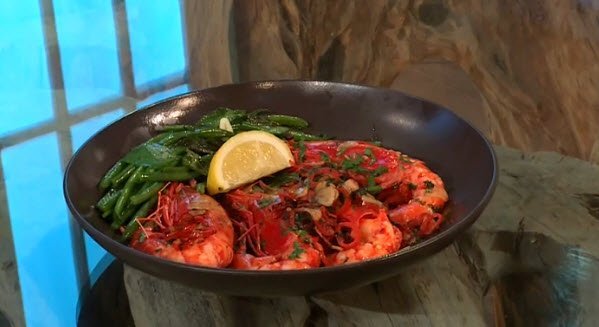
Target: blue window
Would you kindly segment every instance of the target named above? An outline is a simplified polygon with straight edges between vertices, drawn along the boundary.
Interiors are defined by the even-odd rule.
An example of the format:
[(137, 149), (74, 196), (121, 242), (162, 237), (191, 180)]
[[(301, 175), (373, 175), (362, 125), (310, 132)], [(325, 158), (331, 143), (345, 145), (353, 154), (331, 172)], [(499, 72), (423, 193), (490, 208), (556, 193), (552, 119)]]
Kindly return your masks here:
[(62, 174), (56, 133), (51, 133), (6, 149), (2, 150), (2, 162), (4, 170), (10, 216), (19, 276), (27, 326), (74, 326), (76, 305), (78, 297), (68, 215), (62, 193)]
[(152, 1), (138, 0), (127, 0), (126, 6), (129, 29), (133, 67), (136, 85), (140, 86), (175, 74), (183, 74), (185, 64), (181, 21), (179, 1), (175, 0)]
[[(0, 137), (49, 120), (53, 117), (52, 105), (43, 35), (39, 6), (39, 0), (21, 0), (19, 1), (0, 1), (0, 32), (0, 55), (0, 71), (3, 75), (0, 79)], [(10, 33), (5, 31), (19, 31)]]
[(119, 70), (117, 46), (114, 20), (111, 1), (99, 0), (88, 0), (84, 1), (72, 0), (54, 0), (54, 6), (62, 69), (69, 111), (74, 111), (95, 103), (121, 95), (121, 83)]
[[(123, 109), (119, 109), (93, 118), (92, 118), (71, 127), (72, 140), (74, 152), (75, 151), (92, 136), (101, 129), (121, 117), (124, 113)], [(85, 234), (85, 245), (87, 256), (87, 262), (90, 274), (105, 254), (107, 252), (95, 242), (89, 235)]]

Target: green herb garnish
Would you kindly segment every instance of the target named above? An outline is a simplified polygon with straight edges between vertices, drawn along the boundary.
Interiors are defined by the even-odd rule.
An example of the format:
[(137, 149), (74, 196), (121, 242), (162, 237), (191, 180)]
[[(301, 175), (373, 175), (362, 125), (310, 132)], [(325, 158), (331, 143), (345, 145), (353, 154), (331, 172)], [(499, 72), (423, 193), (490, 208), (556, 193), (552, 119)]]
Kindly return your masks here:
[(374, 195), (380, 193), (382, 191), (382, 187), (378, 185), (372, 185), (374, 186), (370, 186), (366, 187), (366, 191), (369, 193)]
[(408, 186), (410, 190), (416, 190), (417, 186), (416, 184), (410, 183), (409, 182)]
[(299, 154), (299, 159), (300, 161), (304, 161), (305, 156), (306, 148), (304, 141), (300, 139), (298, 142)]
[(277, 201), (277, 197), (270, 197), (262, 199), (258, 201), (257, 200), (257, 204), (260, 208), (264, 208), (275, 203)]
[(353, 158), (348, 158), (343, 161), (342, 163), (342, 167), (340, 167), (344, 170), (353, 170), (357, 172), (365, 172), (365, 170), (361, 167), (359, 166), (363, 163), (363, 158), (359, 156), (357, 156)]
[(427, 181), (424, 181), (425, 188), (429, 190), (435, 187), (435, 184), (430, 181), (426, 180)]
[(387, 167), (381, 166), (377, 168), (371, 173), (376, 177), (377, 177), (383, 174), (388, 172), (388, 171)]
[(292, 254), (289, 255), (289, 259), (297, 259), (304, 251), (300, 246), (300, 244), (296, 241), (294, 241)]
[(369, 187), (371, 186), (375, 186), (376, 184), (375, 180), (375, 176), (373, 175), (369, 175), (367, 178), (367, 182)]
[(364, 151), (364, 155), (365, 155), (371, 159), (371, 163), (377, 162), (376, 161), (376, 159), (371, 149), (370, 148), (366, 148)]
[(329, 163), (331, 162), (330, 156), (324, 152), (320, 152), (320, 156), (323, 161), (328, 164)]
[(309, 235), (305, 230), (301, 229), (296, 229), (295, 231), (299, 238), (305, 243), (311, 243), (311, 239)]
[(299, 174), (295, 173), (280, 173), (271, 178), (267, 183), (270, 187), (277, 188), (283, 186), (292, 182), (296, 182), (300, 181), (300, 177)]
[(133, 165), (154, 168), (161, 168), (161, 167), (174, 165), (178, 161), (180, 157), (176, 150), (160, 144), (152, 143), (145, 143), (138, 146), (132, 150), (124, 157), (120, 160)]

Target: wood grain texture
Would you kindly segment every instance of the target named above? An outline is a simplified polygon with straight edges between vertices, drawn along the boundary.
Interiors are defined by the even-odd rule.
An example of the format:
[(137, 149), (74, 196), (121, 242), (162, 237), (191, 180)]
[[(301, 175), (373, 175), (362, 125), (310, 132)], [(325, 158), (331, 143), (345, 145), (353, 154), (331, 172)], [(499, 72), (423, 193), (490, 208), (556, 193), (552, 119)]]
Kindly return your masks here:
[(212, 1), (203, 1), (183, 0), (182, 4), (185, 30), (188, 73), (190, 84), (194, 87), (207, 87), (231, 83), (233, 78), (231, 56), (233, 52), (231, 48), (229, 24), (231, 13), (232, 0)]
[(599, 259), (599, 247), (595, 240), (599, 230), (599, 198), (595, 184), (599, 177), (599, 166), (574, 158), (547, 152), (528, 154), (498, 145), (496, 149), (501, 170), (497, 190), (489, 205), (478, 221), (451, 246), (436, 255), (409, 267), (394, 277), (365, 287), (318, 296), (265, 299), (222, 296), (191, 289), (151, 276), (129, 267), (125, 267), (125, 282), (133, 316), (137, 326), (356, 326), (543, 326), (549, 325), (572, 326), (592, 326), (599, 318)]
[(599, 155), (599, 68), (597, 64), (599, 44), (599, 7), (592, 1), (483, 1), (479, 0), (457, 1), (425, 0), (404, 1), (384, 0), (361, 1), (339, 0), (324, 1), (308, 0), (236, 0), (233, 6), (239, 67), (240, 81), (288, 78), (321, 79), (390, 87), (409, 65), (431, 61), (445, 60), (454, 63), (469, 76), (483, 95), (485, 102), (481, 108), (490, 125), (489, 134), (493, 142), (527, 150), (552, 150), (582, 158), (596, 160)]

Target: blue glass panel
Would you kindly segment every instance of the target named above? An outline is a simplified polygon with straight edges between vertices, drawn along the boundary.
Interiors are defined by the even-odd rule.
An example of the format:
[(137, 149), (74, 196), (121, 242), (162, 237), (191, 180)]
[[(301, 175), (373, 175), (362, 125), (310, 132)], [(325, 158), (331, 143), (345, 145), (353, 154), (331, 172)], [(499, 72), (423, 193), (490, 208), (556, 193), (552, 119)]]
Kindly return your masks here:
[(0, 71), (3, 75), (0, 79), (0, 137), (52, 118), (52, 103), (39, 7), (39, 0), (22, 0), (20, 1), (0, 1), (0, 44)]
[[(98, 131), (109, 124), (121, 117), (124, 113), (123, 109), (119, 109), (90, 119), (89, 119), (71, 127), (73, 149), (75, 151), (92, 136)], [(95, 268), (102, 257), (106, 255), (106, 251), (95, 242), (89, 235), (85, 234), (85, 242), (88, 265), (90, 272)]]
[(135, 80), (137, 85), (142, 85), (169, 75), (184, 71), (185, 65), (180, 8), (178, 0), (149, 1), (141, 0), (127, 0), (126, 5)]
[(67, 211), (62, 193), (62, 175), (58, 150), (57, 137), (54, 132), (3, 150), (2, 155), (2, 164), (4, 169), (12, 230), (17, 258), (17, 262), (27, 326), (75, 326), (76, 305), (78, 296)]
[(99, 0), (54, 0), (57, 30), (68, 106), (70, 111), (95, 103), (107, 98), (115, 97), (121, 94), (121, 87), (115, 27), (111, 1)]

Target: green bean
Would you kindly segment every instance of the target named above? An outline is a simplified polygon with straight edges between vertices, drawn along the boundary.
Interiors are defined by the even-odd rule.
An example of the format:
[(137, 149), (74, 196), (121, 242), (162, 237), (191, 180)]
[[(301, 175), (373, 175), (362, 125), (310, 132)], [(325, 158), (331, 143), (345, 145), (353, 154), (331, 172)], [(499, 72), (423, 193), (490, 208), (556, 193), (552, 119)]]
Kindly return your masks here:
[(146, 142), (148, 143), (161, 143), (162, 140), (172, 134), (172, 132), (159, 132), (161, 133), (151, 138)]
[(187, 130), (176, 132), (169, 133), (169, 135), (160, 140), (160, 144), (167, 145), (171, 145), (184, 138), (190, 137), (211, 138), (219, 138), (232, 135), (232, 133), (221, 129), (215, 128), (209, 129), (203, 129)]
[(271, 114), (273, 115), (269, 115), (265, 118), (271, 122), (279, 125), (291, 127), (295, 128), (304, 129), (308, 127), (309, 125), (307, 121), (301, 118), (293, 116), (285, 115)]
[(198, 172), (203, 172), (200, 167), (199, 164), (199, 159), (191, 155), (185, 155), (182, 160), (182, 164), (189, 169)]
[(112, 211), (118, 199), (122, 192), (122, 190), (116, 190), (112, 189), (108, 192), (97, 202), (96, 207), (102, 211), (103, 212)]
[(124, 242), (128, 240), (139, 227), (139, 223), (137, 222), (137, 218), (146, 217), (149, 213), (155, 206), (157, 203), (157, 196), (155, 195), (152, 197), (142, 205), (139, 208), (134, 214), (132, 218), (128, 223), (123, 233), (121, 240)]
[(284, 136), (291, 130), (287, 127), (281, 126), (275, 126), (247, 123), (241, 123), (241, 124), (233, 126), (233, 129), (242, 131), (257, 130), (268, 132), (277, 136)]
[(120, 173), (112, 179), (112, 187), (117, 188), (122, 184), (128, 180), (131, 174), (135, 171), (136, 167), (133, 165), (127, 165), (127, 167)]
[(210, 154), (214, 153), (218, 148), (219, 147), (213, 148), (211, 148), (208, 144), (204, 144), (192, 143), (190, 144), (186, 144), (187, 148), (195, 153), (199, 153)]
[(198, 165), (199, 164), (206, 176), (209, 166), (213, 157), (213, 154), (207, 154), (209, 155), (200, 156)]
[(196, 172), (203, 175), (206, 175), (208, 170), (212, 155), (199, 156), (195, 153), (191, 151), (188, 151), (182, 160), (183, 165)]
[(137, 208), (137, 206), (129, 206), (123, 213), (120, 217), (116, 217), (116, 215), (111, 225), (111, 228), (115, 230), (119, 229), (128, 219), (132, 215), (136, 212)]
[(111, 184), (112, 180), (121, 172), (123, 168), (125, 168), (126, 164), (120, 161), (117, 162), (117, 163), (113, 165), (103, 177), (100, 182), (99, 185), (100, 189), (103, 190), (107, 189)]
[(167, 173), (179, 173), (186, 172), (188, 171), (187, 167), (177, 166), (168, 166), (163, 168), (162, 167), (161, 171)]
[(247, 121), (252, 123), (255, 122), (263, 121), (264, 119), (264, 115), (270, 110), (266, 109), (258, 109), (248, 113), (247, 117)]
[(163, 145), (169, 145), (174, 143), (178, 141), (183, 138), (188, 137), (194, 131), (179, 131), (177, 132), (169, 132), (164, 134), (165, 136), (160, 139), (159, 139), (158, 143), (162, 144)]
[(306, 133), (293, 130), (290, 130), (287, 134), (297, 140), (311, 141), (316, 140), (320, 140), (329, 139), (329, 137), (322, 135), (316, 135), (308, 134)]
[(188, 130), (192, 130), (196, 129), (196, 127), (192, 125), (176, 124), (174, 125), (168, 125), (162, 126), (160, 130), (163, 132), (170, 132)]
[(161, 181), (165, 182), (172, 181), (188, 181), (197, 177), (201, 174), (197, 173), (188, 171), (172, 172), (156, 171), (158, 172), (154, 172), (146, 174), (142, 174), (140, 177), (140, 181), (160, 182)]
[(110, 211), (103, 212), (101, 216), (102, 216), (102, 218), (106, 219), (112, 215), (112, 210), (108, 210)]
[(242, 110), (237, 110), (226, 108), (221, 107), (208, 114), (204, 116), (198, 121), (197, 125), (206, 127), (217, 128), (221, 119), (226, 117), (230, 122), (231, 124), (245, 119), (248, 115)]
[(135, 205), (140, 204), (146, 201), (155, 195), (161, 190), (164, 185), (164, 182), (155, 182), (153, 183), (147, 187), (142, 187), (141, 191), (140, 191), (136, 194), (131, 196), (130, 199), (131, 203)]
[(137, 167), (135, 171), (130, 177), (127, 181), (123, 189), (123, 191), (120, 195), (114, 207), (115, 221), (123, 219), (124, 210), (127, 206), (130, 197), (133, 191), (134, 186), (138, 183), (143, 172), (144, 167)]
[(219, 129), (208, 129), (206, 130), (197, 130), (193, 132), (194, 136), (198, 136), (204, 138), (218, 138), (223, 137), (230, 136), (233, 134), (230, 132), (225, 130)]

